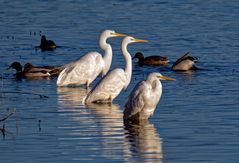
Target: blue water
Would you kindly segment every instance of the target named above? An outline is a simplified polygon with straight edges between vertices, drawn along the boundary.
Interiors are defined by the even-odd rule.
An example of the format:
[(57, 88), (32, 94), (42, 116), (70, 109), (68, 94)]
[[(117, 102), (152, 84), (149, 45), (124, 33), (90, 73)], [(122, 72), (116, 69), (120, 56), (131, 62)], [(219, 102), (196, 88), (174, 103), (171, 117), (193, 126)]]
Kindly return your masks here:
[[(0, 128), (5, 127), (5, 136), (0, 132), (0, 149), (1, 163), (16, 162), (22, 163), (53, 162), (151, 162), (177, 163), (181, 162), (234, 163), (239, 162), (239, 95), (239, 69), (238, 65), (239, 39), (239, 1), (218, 0), (202, 1), (197, 0), (185, 1), (149, 1), (135, 0), (127, 1), (123, 0), (105, 1), (67, 1), (63, 0), (55, 1), (8, 1), (0, 0), (0, 25), (0, 119), (15, 107), (16, 112), (4, 122), (0, 122)], [(131, 55), (140, 50), (146, 55), (165, 55), (171, 60), (167, 67), (140, 67), (133, 61), (133, 73), (132, 80), (127, 90), (121, 93), (115, 100), (112, 106), (107, 105), (86, 107), (80, 103), (87, 91), (83, 88), (56, 88), (56, 78), (48, 80), (15, 80), (14, 71), (5, 69), (14, 61), (18, 61), (23, 64), (30, 62), (36, 65), (63, 65), (81, 56), (90, 51), (98, 51), (103, 53), (98, 44), (98, 38), (101, 32), (106, 29), (113, 29), (118, 32), (128, 34), (138, 38), (150, 40), (150, 43), (135, 43), (128, 46)], [(122, 118), (123, 104), (135, 84), (145, 78), (147, 74), (154, 71), (158, 71), (165, 75), (176, 78), (176, 81), (163, 81), (163, 94), (155, 112), (148, 122), (132, 125), (124, 125)], [(170, 68), (175, 60), (189, 50), (191, 55), (199, 58), (198, 66), (204, 70), (186, 73), (172, 72)], [(121, 54), (120, 47), (121, 38), (113, 38), (108, 40), (114, 51), (112, 69), (116, 67), (123, 67), (125, 62)], [(43, 52), (34, 48), (40, 44), (40, 34), (46, 35), (48, 39), (54, 40), (60, 47), (53, 51), (47, 51)], [(23, 93), (35, 93), (44, 95), (49, 98), (41, 98), (37, 95)], [(98, 77), (92, 86), (100, 79)]]

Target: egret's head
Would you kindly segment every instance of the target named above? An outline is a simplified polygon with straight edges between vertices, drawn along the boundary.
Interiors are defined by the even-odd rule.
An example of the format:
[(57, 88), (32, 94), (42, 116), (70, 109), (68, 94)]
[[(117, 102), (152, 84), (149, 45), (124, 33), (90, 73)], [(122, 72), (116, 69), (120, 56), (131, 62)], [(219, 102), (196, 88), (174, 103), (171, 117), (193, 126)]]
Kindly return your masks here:
[(106, 38), (115, 37), (124, 36), (128, 36), (125, 34), (118, 33), (113, 30), (106, 30), (102, 33), (101, 37), (102, 36)]
[(124, 38), (122, 42), (123, 45), (125, 43), (128, 44), (136, 42), (149, 42), (146, 40), (139, 39), (129, 36), (128, 36)]
[(160, 80), (177, 80), (175, 79), (167, 76), (163, 76), (161, 73), (155, 72), (151, 73), (148, 75), (148, 79), (149, 77), (150, 79), (153, 78), (158, 78)]

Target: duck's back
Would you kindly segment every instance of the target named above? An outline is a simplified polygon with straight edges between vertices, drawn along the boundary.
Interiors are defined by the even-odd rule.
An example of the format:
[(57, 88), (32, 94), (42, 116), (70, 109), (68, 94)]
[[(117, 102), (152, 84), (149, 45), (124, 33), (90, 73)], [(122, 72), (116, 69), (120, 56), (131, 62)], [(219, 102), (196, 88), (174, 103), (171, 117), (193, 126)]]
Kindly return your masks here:
[(168, 63), (168, 61), (167, 57), (158, 56), (154, 55), (156, 56), (151, 56), (144, 58), (143, 63), (143, 64), (150, 65), (163, 65)]
[(172, 70), (179, 71), (185, 71), (190, 70), (194, 68), (194, 65), (197, 60), (197, 59), (198, 58), (189, 56), (189, 52), (186, 53), (173, 64), (172, 69)]

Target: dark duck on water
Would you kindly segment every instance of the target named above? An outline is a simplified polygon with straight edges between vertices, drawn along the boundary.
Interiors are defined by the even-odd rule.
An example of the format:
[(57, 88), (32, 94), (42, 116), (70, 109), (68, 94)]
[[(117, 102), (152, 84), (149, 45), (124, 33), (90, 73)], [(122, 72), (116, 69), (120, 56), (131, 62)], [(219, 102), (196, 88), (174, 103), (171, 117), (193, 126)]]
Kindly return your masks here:
[(45, 35), (42, 35), (41, 39), (41, 43), (39, 47), (43, 50), (52, 50), (56, 48), (57, 46), (54, 41), (50, 40), (47, 40)]
[(167, 58), (167, 57), (160, 56), (156, 55), (145, 57), (144, 56), (141, 52), (137, 52), (133, 58), (133, 59), (137, 58), (138, 60), (138, 64), (141, 65), (165, 65), (170, 61)]
[(42, 67), (35, 67), (30, 63), (26, 63), (24, 66), (24, 70), (19, 62), (13, 62), (10, 66), (9, 68), (12, 68), (16, 70), (16, 77), (19, 78), (25, 77), (30, 78), (39, 78), (48, 77), (59, 74), (62, 69), (61, 68), (57, 68), (48, 66)]

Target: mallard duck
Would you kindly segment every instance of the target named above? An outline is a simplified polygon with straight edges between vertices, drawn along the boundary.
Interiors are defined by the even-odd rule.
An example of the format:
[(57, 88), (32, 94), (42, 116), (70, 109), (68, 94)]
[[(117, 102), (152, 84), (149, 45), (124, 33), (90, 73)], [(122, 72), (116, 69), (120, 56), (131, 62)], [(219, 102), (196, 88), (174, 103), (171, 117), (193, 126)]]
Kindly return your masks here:
[(138, 59), (138, 64), (141, 65), (164, 65), (168, 63), (170, 61), (166, 58), (168, 57), (158, 56), (156, 55), (145, 57), (144, 56), (141, 52), (137, 52), (133, 58), (133, 59), (136, 58)]
[(19, 78), (23, 77), (32, 78), (36, 78), (49, 77), (53, 75), (59, 74), (60, 68), (56, 68), (50, 67), (52, 68), (45, 66), (47, 67), (35, 67), (30, 63), (25, 64), (23, 69), (21, 64), (18, 62), (13, 62), (10, 66), (9, 68), (12, 68), (16, 70), (16, 77)]
[(30, 63), (26, 63), (24, 66), (24, 71), (30, 72), (45, 71), (49, 72), (51, 75), (51, 76), (55, 75), (59, 75), (60, 73), (63, 69), (63, 67), (46, 66), (38, 67), (33, 66), (31, 63)]
[(50, 40), (47, 40), (45, 35), (42, 35), (41, 40), (40, 46), (39, 47), (43, 50), (52, 50), (56, 48), (57, 46), (54, 41)]
[(196, 69), (195, 64), (196, 62), (197, 64), (198, 58), (190, 56), (189, 57), (189, 52), (188, 52), (186, 53), (173, 64), (172, 69), (172, 70), (177, 71), (185, 71), (192, 70)]

